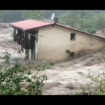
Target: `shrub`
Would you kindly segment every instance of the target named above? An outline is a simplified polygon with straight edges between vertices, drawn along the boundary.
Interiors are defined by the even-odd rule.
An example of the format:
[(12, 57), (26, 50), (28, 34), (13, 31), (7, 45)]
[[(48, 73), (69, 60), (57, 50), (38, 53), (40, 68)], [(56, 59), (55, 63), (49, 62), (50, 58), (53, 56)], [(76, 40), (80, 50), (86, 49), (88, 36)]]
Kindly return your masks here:
[(66, 50), (66, 53), (69, 54), (72, 52), (70, 50)]
[(54, 63), (52, 62), (48, 64), (42, 64), (44, 63), (38, 64), (36, 67), (35, 65), (35, 69), (40, 70), (44, 70), (52, 68), (54, 65)]
[(66, 50), (66, 52), (70, 57), (74, 57), (75, 53), (70, 51), (71, 50)]
[(94, 76), (89, 73), (89, 75), (87, 77), (92, 81), (88, 83), (86, 83), (86, 85), (81, 87), (81, 92), (76, 93), (79, 95), (105, 95), (105, 73), (103, 73), (105, 72), (101, 73), (96, 76)]
[(1, 65), (0, 70), (0, 95), (42, 95), (42, 86), (44, 85), (43, 81), (47, 79), (46, 75), (41, 75), (39, 76), (37, 75), (39, 71), (42, 71), (40, 70), (42, 69), (38, 70), (37, 74), (36, 74), (32, 76), (32, 74), (31, 70), (30, 70), (27, 68), (23, 66), (18, 62), (14, 63), (16, 64), (10, 65), (10, 55), (7, 51), (5, 54), (5, 58), (4, 56), (6, 66), (4, 71), (1, 70), (3, 69)]

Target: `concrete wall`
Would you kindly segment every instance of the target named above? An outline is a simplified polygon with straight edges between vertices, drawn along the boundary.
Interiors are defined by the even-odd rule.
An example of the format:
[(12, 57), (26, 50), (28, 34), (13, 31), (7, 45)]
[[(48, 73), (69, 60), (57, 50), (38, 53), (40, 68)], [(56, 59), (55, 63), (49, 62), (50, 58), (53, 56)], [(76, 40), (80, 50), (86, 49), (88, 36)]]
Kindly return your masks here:
[[(41, 28), (40, 28), (38, 32), (38, 60), (53, 61), (60, 61), (66, 59), (68, 57), (68, 53), (67, 55), (66, 50), (68, 50), (68, 49), (73, 52), (77, 53), (82, 50), (97, 50), (103, 48), (105, 44), (105, 40), (100, 38), (95, 37), (91, 35), (86, 34), (68, 29), (58, 26), (49, 26)], [(76, 33), (76, 40), (70, 40), (70, 33)]]

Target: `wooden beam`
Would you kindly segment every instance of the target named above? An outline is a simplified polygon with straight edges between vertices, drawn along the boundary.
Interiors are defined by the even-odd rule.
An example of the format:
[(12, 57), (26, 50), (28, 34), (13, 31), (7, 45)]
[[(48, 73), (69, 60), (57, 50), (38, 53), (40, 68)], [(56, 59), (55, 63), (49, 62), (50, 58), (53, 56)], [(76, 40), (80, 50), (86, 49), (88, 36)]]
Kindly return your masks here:
[(16, 41), (16, 29), (14, 27), (13, 32), (13, 40)]

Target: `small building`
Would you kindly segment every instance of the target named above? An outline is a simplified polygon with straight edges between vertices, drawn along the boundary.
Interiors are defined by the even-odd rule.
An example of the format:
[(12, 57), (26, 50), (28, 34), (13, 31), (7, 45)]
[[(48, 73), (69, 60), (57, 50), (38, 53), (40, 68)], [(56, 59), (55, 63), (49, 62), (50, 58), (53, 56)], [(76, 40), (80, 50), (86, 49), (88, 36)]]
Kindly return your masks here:
[(70, 54), (76, 54), (80, 51), (91, 50), (97, 50), (102, 49), (105, 45), (105, 37), (104, 37), (100, 35), (93, 34), (83, 31), (70, 27), (58, 24), (57, 21), (46, 21), (30, 19), (31, 20), (27, 20), (16, 22), (10, 23), (10, 27), (11, 25), (14, 29), (14, 41), (16, 41), (20, 46), (20, 53), (25, 57), (28, 59), (42, 60), (47, 61), (62, 61), (66, 59), (71, 56), (66, 52), (68, 51), (72, 53)]

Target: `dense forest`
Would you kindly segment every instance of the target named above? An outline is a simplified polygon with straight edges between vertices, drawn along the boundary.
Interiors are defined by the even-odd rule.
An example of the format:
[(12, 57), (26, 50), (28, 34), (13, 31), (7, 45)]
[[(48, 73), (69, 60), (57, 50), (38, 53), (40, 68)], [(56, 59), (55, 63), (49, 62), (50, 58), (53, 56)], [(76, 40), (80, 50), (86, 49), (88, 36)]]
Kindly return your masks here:
[(61, 24), (67, 25), (81, 30), (87, 31), (93, 33), (94, 33), (98, 30), (103, 29), (105, 28), (105, 11), (103, 10), (0, 10), (0, 22), (2, 23), (6, 23), (13, 22), (26, 19), (45, 19), (49, 20), (51, 18), (51, 14), (54, 13), (55, 13), (55, 16), (58, 17), (60, 25)]

